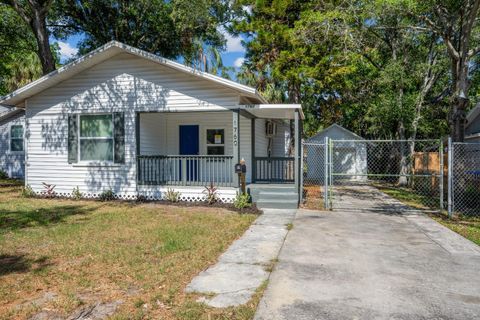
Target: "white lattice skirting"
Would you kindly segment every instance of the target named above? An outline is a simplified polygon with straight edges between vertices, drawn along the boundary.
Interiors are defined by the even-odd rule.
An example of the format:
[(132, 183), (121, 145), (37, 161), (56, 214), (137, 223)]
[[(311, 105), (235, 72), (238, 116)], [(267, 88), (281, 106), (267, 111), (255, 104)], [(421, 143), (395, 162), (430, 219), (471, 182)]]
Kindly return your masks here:
[[(165, 200), (165, 194), (169, 189), (180, 193), (179, 198), (180, 201), (195, 202), (204, 201), (206, 194), (204, 193), (205, 187), (192, 187), (170, 186), (166, 187), (160, 186), (143, 186), (139, 188), (138, 193), (128, 193), (124, 192), (114, 193), (114, 198), (122, 200), (136, 200), (139, 196), (147, 200)], [(232, 203), (238, 190), (235, 188), (219, 188), (217, 192), (221, 202), (226, 203)], [(102, 192), (82, 192), (82, 198), (92, 199), (99, 198)], [(69, 198), (73, 197), (72, 192), (61, 192), (55, 191), (55, 196), (60, 197)], [(35, 193), (40, 196), (46, 196), (45, 192), (41, 191)]]
[[(206, 196), (204, 192), (205, 188), (203, 187), (188, 187), (172, 186), (168, 187), (161, 186), (143, 186), (138, 189), (138, 195), (144, 197), (148, 200), (165, 200), (165, 193), (170, 189), (180, 193), (180, 201), (194, 202), (199, 201), (204, 201)], [(237, 192), (237, 188), (219, 188), (218, 193), (220, 201), (225, 203), (229, 203), (233, 202)]]

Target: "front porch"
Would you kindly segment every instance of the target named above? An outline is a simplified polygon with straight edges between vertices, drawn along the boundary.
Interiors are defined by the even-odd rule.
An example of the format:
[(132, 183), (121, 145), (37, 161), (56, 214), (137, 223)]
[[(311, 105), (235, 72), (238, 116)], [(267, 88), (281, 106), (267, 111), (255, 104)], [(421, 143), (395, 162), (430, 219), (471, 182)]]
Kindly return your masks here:
[(280, 116), (271, 109), (261, 111), (238, 109), (223, 111), (137, 113), (137, 155), (136, 159), (137, 189), (140, 195), (157, 198), (169, 188), (191, 194), (191, 200), (196, 200), (207, 185), (212, 184), (219, 188), (219, 194), (226, 194), (225, 199), (233, 199), (239, 187), (238, 175), (234, 171), (234, 165), (244, 159), (247, 167), (246, 180), (247, 184), (260, 183), (293, 184), (298, 183), (299, 162), (296, 157), (288, 154), (290, 138), (295, 133), (290, 132), (290, 119), (294, 122), (299, 133), (300, 121), (298, 109), (292, 109), (290, 115), (292, 119), (284, 114)]

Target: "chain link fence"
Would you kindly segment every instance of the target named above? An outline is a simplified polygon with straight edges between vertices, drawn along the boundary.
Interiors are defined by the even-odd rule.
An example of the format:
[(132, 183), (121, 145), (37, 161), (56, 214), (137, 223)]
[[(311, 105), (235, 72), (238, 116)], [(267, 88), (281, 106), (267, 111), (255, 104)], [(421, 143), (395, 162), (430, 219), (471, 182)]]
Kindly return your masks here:
[(303, 143), (302, 188), (302, 198), (303, 206), (310, 209), (337, 208), (342, 198), (342, 192), (356, 190), (360, 197), (366, 186), (376, 189), (414, 209), (439, 210), (448, 210), (449, 215), (458, 214), (469, 216), (480, 216), (480, 143), (452, 143), (450, 139), (445, 149), (443, 140), (333, 140), (325, 139), (324, 143)]
[(449, 162), (451, 168), (449, 171), (451, 178), (449, 181), (449, 186), (451, 191), (449, 195), (449, 214), (459, 214), (467, 216), (480, 216), (480, 143), (456, 143), (450, 143), (451, 149), (449, 153), (451, 158)]
[(436, 140), (419, 140), (415, 141), (405, 140), (345, 140), (337, 141), (332, 139), (330, 148), (332, 155), (331, 173), (332, 177), (333, 201), (335, 201), (335, 194), (342, 192), (341, 186), (370, 185), (414, 208), (439, 210), (443, 204), (443, 180), (444, 170), (442, 141)]
[(334, 140), (326, 139), (324, 144), (304, 143), (303, 202), (305, 207), (310, 208), (340, 208), (348, 197), (341, 197), (346, 193), (358, 197), (367, 196), (369, 188), (375, 188), (403, 202), (416, 209), (440, 210), (443, 206), (445, 195), (445, 170), (443, 150), (443, 142), (439, 140), (419, 140), (415, 141), (405, 140)]

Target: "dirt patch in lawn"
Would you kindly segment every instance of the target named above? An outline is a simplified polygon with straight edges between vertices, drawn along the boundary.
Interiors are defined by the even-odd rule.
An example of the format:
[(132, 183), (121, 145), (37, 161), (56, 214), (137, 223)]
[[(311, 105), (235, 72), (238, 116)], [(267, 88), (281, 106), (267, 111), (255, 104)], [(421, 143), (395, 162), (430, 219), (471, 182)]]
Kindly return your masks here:
[(257, 215), (236, 213), (223, 207), (182, 206), (151, 202), (147, 203), (85, 201), (81, 200), (21, 198), (19, 187), (0, 187), (0, 319), (64, 319), (70, 317), (80, 319), (97, 314), (115, 319), (216, 319), (250, 319), (255, 309), (255, 303), (236, 309), (215, 310), (196, 303), (191, 296), (185, 294), (184, 289), (194, 276), (215, 262), (234, 240), (240, 237), (255, 219)]

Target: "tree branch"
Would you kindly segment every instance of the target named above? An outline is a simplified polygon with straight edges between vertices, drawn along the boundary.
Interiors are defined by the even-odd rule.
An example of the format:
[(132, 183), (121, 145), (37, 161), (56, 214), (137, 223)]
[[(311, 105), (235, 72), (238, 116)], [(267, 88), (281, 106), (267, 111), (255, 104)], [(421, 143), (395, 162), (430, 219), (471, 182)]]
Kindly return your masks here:
[(24, 9), (25, 8), (22, 8), (16, 0), (4, 0), (6, 1), (2, 1), (2, 2), (11, 6), (27, 24), (29, 24), (31, 23), (31, 19), (26, 13)]

